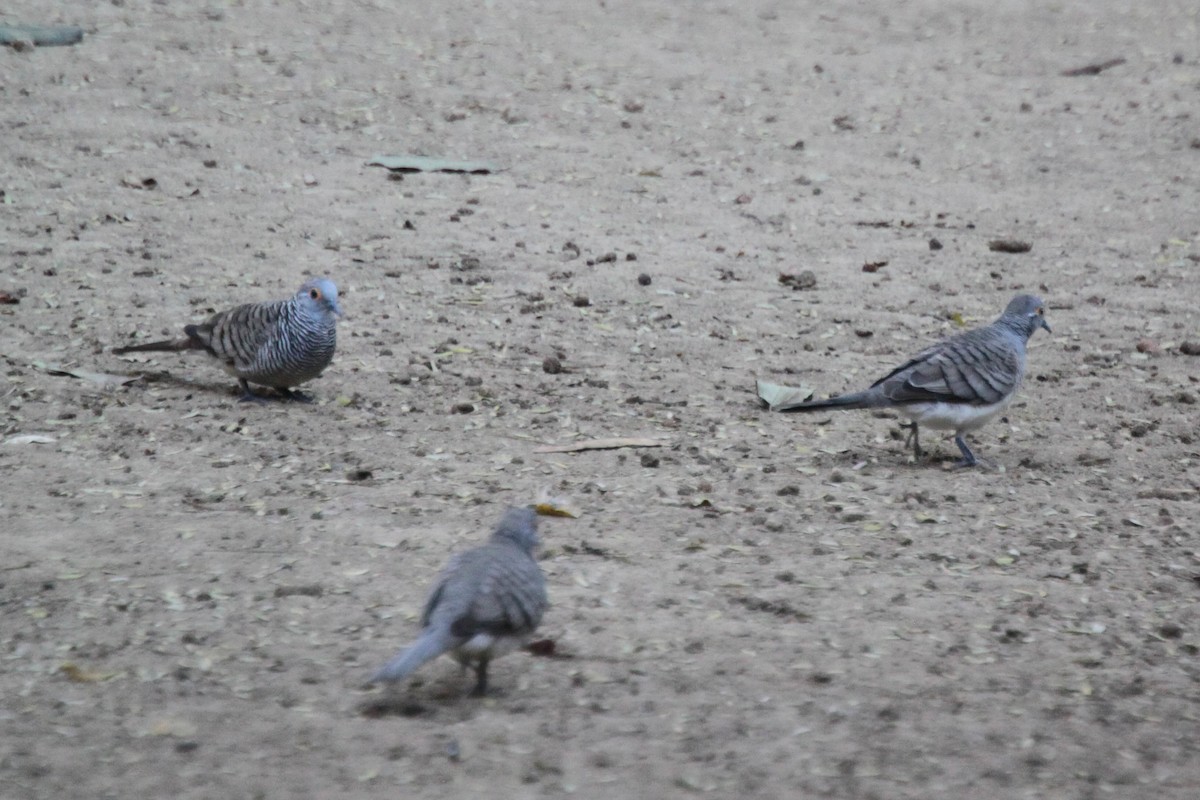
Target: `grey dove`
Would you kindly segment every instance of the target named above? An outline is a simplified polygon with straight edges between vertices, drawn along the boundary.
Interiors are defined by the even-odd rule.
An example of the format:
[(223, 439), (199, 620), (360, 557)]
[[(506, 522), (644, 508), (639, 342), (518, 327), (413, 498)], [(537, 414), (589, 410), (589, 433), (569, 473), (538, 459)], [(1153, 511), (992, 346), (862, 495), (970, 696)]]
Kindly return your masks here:
[(1003, 412), (1013, 400), (1026, 371), (1026, 343), (1037, 328), (1052, 331), (1044, 316), (1044, 303), (1038, 297), (1021, 294), (1012, 299), (1001, 316), (990, 325), (961, 333), (927, 348), (874, 383), (866, 390), (822, 400), (790, 404), (776, 409), (787, 413), (835, 409), (893, 408), (910, 418), (909, 435), (916, 457), (920, 458), (919, 426), (954, 431), (956, 443), (963, 457), (958, 466), (969, 467), (979, 463), (964, 439), (964, 434), (979, 428)]
[(245, 400), (260, 400), (250, 389), (249, 383), (272, 387), (287, 399), (308, 400), (302, 393), (291, 391), (293, 387), (318, 377), (331, 362), (336, 348), (336, 317), (341, 315), (336, 284), (328, 278), (315, 278), (305, 282), (289, 300), (245, 304), (214, 314), (202, 324), (186, 325), (181, 338), (115, 348), (112, 353), (201, 350), (218, 359), (227, 372), (237, 378)]
[(454, 555), (442, 571), (427, 600), (420, 620), (422, 631), (416, 641), (396, 655), (372, 676), (371, 682), (395, 682), (403, 680), (424, 664), (448, 652), (465, 667), (474, 665), (476, 683), (471, 693), (478, 697), (486, 693), (488, 663), (520, 646), (536, 630), (548, 605), (545, 578), (532, 553), (539, 543), (536, 513), (532, 508), (513, 508), (506, 511), (485, 545)]

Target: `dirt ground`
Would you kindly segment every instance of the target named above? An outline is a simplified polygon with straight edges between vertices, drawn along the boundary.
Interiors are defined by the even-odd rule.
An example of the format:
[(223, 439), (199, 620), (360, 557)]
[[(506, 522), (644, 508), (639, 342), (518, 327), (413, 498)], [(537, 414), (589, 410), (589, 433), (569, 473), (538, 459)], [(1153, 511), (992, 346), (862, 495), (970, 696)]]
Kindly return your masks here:
[[(628, 2), (58, 2), (14, 1), (5, 21), (79, 23), (88, 33), (79, 46), (0, 52), (0, 288), (20, 300), (0, 307), (0, 798), (662, 797), (1003, 798), (1194, 798), (1200, 781), (1200, 628), (1196, 623), (1200, 360), (1183, 343), (1200, 341), (1200, 15), (1195, 2)], [(754, 402), (756, 376), (833, 393), (861, 387), (931, 340), (993, 319), (1018, 289), (1043, 295), (1054, 332), (1031, 340), (1030, 375), (1014, 407), (971, 440), (999, 469), (952, 472), (953, 442), (926, 434), (933, 459), (913, 464), (891, 414), (769, 415)], [(451, 552), (480, 542), (503, 508), (549, 494), (569, 499), (582, 517), (542, 523), (551, 606), (542, 626), (558, 657), (511, 656), (494, 665), (490, 699), (465, 698), (471, 680), (447, 659), (428, 665), (375, 717), (362, 712), (382, 698), (364, 679), (413, 635), (427, 585)], [(111, 346), (166, 333), (237, 303), (284, 297), (317, 273), (337, 280), (346, 312), (334, 365), (308, 388), (318, 404), (240, 404), (232, 380), (202, 354), (111, 355)], [(412, 173), (397, 181), (367, 161), (381, 153), (490, 160), (495, 174)], [(536, 447), (612, 436), (655, 438), (663, 447), (542, 455)], [(111, 386), (48, 371), (53, 366), (139, 378)], [(990, 251), (995, 238), (1031, 242), (1023, 255)], [(800, 290), (779, 280), (808, 270), (816, 286)], [(1062, 73), (1121, 58), (1095, 75)]]

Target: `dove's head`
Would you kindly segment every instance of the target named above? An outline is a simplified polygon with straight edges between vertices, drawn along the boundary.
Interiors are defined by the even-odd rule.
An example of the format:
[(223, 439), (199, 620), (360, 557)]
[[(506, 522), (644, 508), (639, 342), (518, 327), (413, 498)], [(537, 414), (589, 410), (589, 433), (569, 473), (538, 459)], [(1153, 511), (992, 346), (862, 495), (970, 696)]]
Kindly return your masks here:
[(493, 538), (508, 540), (515, 544), (522, 550), (531, 554), (540, 542), (537, 532), (537, 513), (533, 508), (527, 507), (509, 508), (504, 514), (494, 529)]
[(333, 281), (328, 278), (321, 277), (311, 279), (304, 283), (297, 292), (296, 298), (305, 307), (319, 315), (334, 314), (340, 316), (342, 311), (338, 302), (338, 290)]
[(1007, 320), (1028, 338), (1039, 328), (1052, 332), (1051, 328), (1045, 319), (1045, 307), (1043, 301), (1036, 296), (1022, 294), (1013, 298), (1006, 308), (1002, 318)]

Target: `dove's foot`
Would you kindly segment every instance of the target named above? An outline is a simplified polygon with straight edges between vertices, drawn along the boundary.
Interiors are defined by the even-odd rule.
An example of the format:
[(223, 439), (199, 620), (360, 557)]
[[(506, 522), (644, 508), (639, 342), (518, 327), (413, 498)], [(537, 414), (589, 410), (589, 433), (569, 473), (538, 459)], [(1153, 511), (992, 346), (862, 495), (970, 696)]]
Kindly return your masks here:
[(302, 392), (284, 387), (275, 387), (282, 400), (310, 404), (314, 402), (313, 397)]

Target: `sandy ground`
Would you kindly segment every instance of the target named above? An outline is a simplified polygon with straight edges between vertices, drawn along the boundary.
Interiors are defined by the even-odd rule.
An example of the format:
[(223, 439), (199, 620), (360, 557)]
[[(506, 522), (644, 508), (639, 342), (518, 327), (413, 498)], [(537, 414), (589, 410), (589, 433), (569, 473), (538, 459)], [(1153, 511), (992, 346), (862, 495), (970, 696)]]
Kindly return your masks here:
[[(0, 307), (0, 797), (11, 798), (585, 797), (1194, 798), (1200, 781), (1200, 633), (1196, 621), (1200, 362), (1182, 343), (1200, 341), (1200, 15), (1194, 2), (558, 2), (58, 2), (16, 0), (5, 19), (84, 25), (82, 45), (1, 53), (0, 286), (21, 302)], [(542, 524), (552, 607), (542, 626), (559, 657), (512, 656), (494, 666), (492, 698), (466, 699), (470, 681), (448, 660), (429, 665), (374, 718), (365, 676), (412, 636), (428, 582), (450, 553), (480, 541), (503, 508), (547, 492), (570, 499), (583, 516)], [(934, 338), (992, 319), (1018, 289), (1044, 295), (1055, 334), (1032, 339), (1028, 382), (1007, 416), (974, 436), (975, 451), (1002, 469), (952, 472), (953, 443), (928, 435), (933, 459), (914, 465), (889, 414), (768, 415), (754, 401), (756, 376), (837, 392), (861, 387)], [(115, 357), (110, 346), (174, 331), (218, 308), (288, 295), (310, 274), (334, 276), (346, 310), (335, 364), (309, 387), (319, 404), (239, 404), (232, 380), (201, 354)], [(365, 162), (378, 153), (488, 159), (503, 169), (491, 175), (413, 174), (398, 182)], [(615, 435), (660, 439), (659, 448), (539, 455), (536, 447)], [(121, 387), (51, 373), (38, 364), (139, 378)], [(1032, 243), (1024, 255), (989, 251), (1000, 237)], [(1126, 62), (1083, 77), (1062, 72), (1118, 58)], [(816, 287), (796, 290), (779, 279), (807, 271)]]

